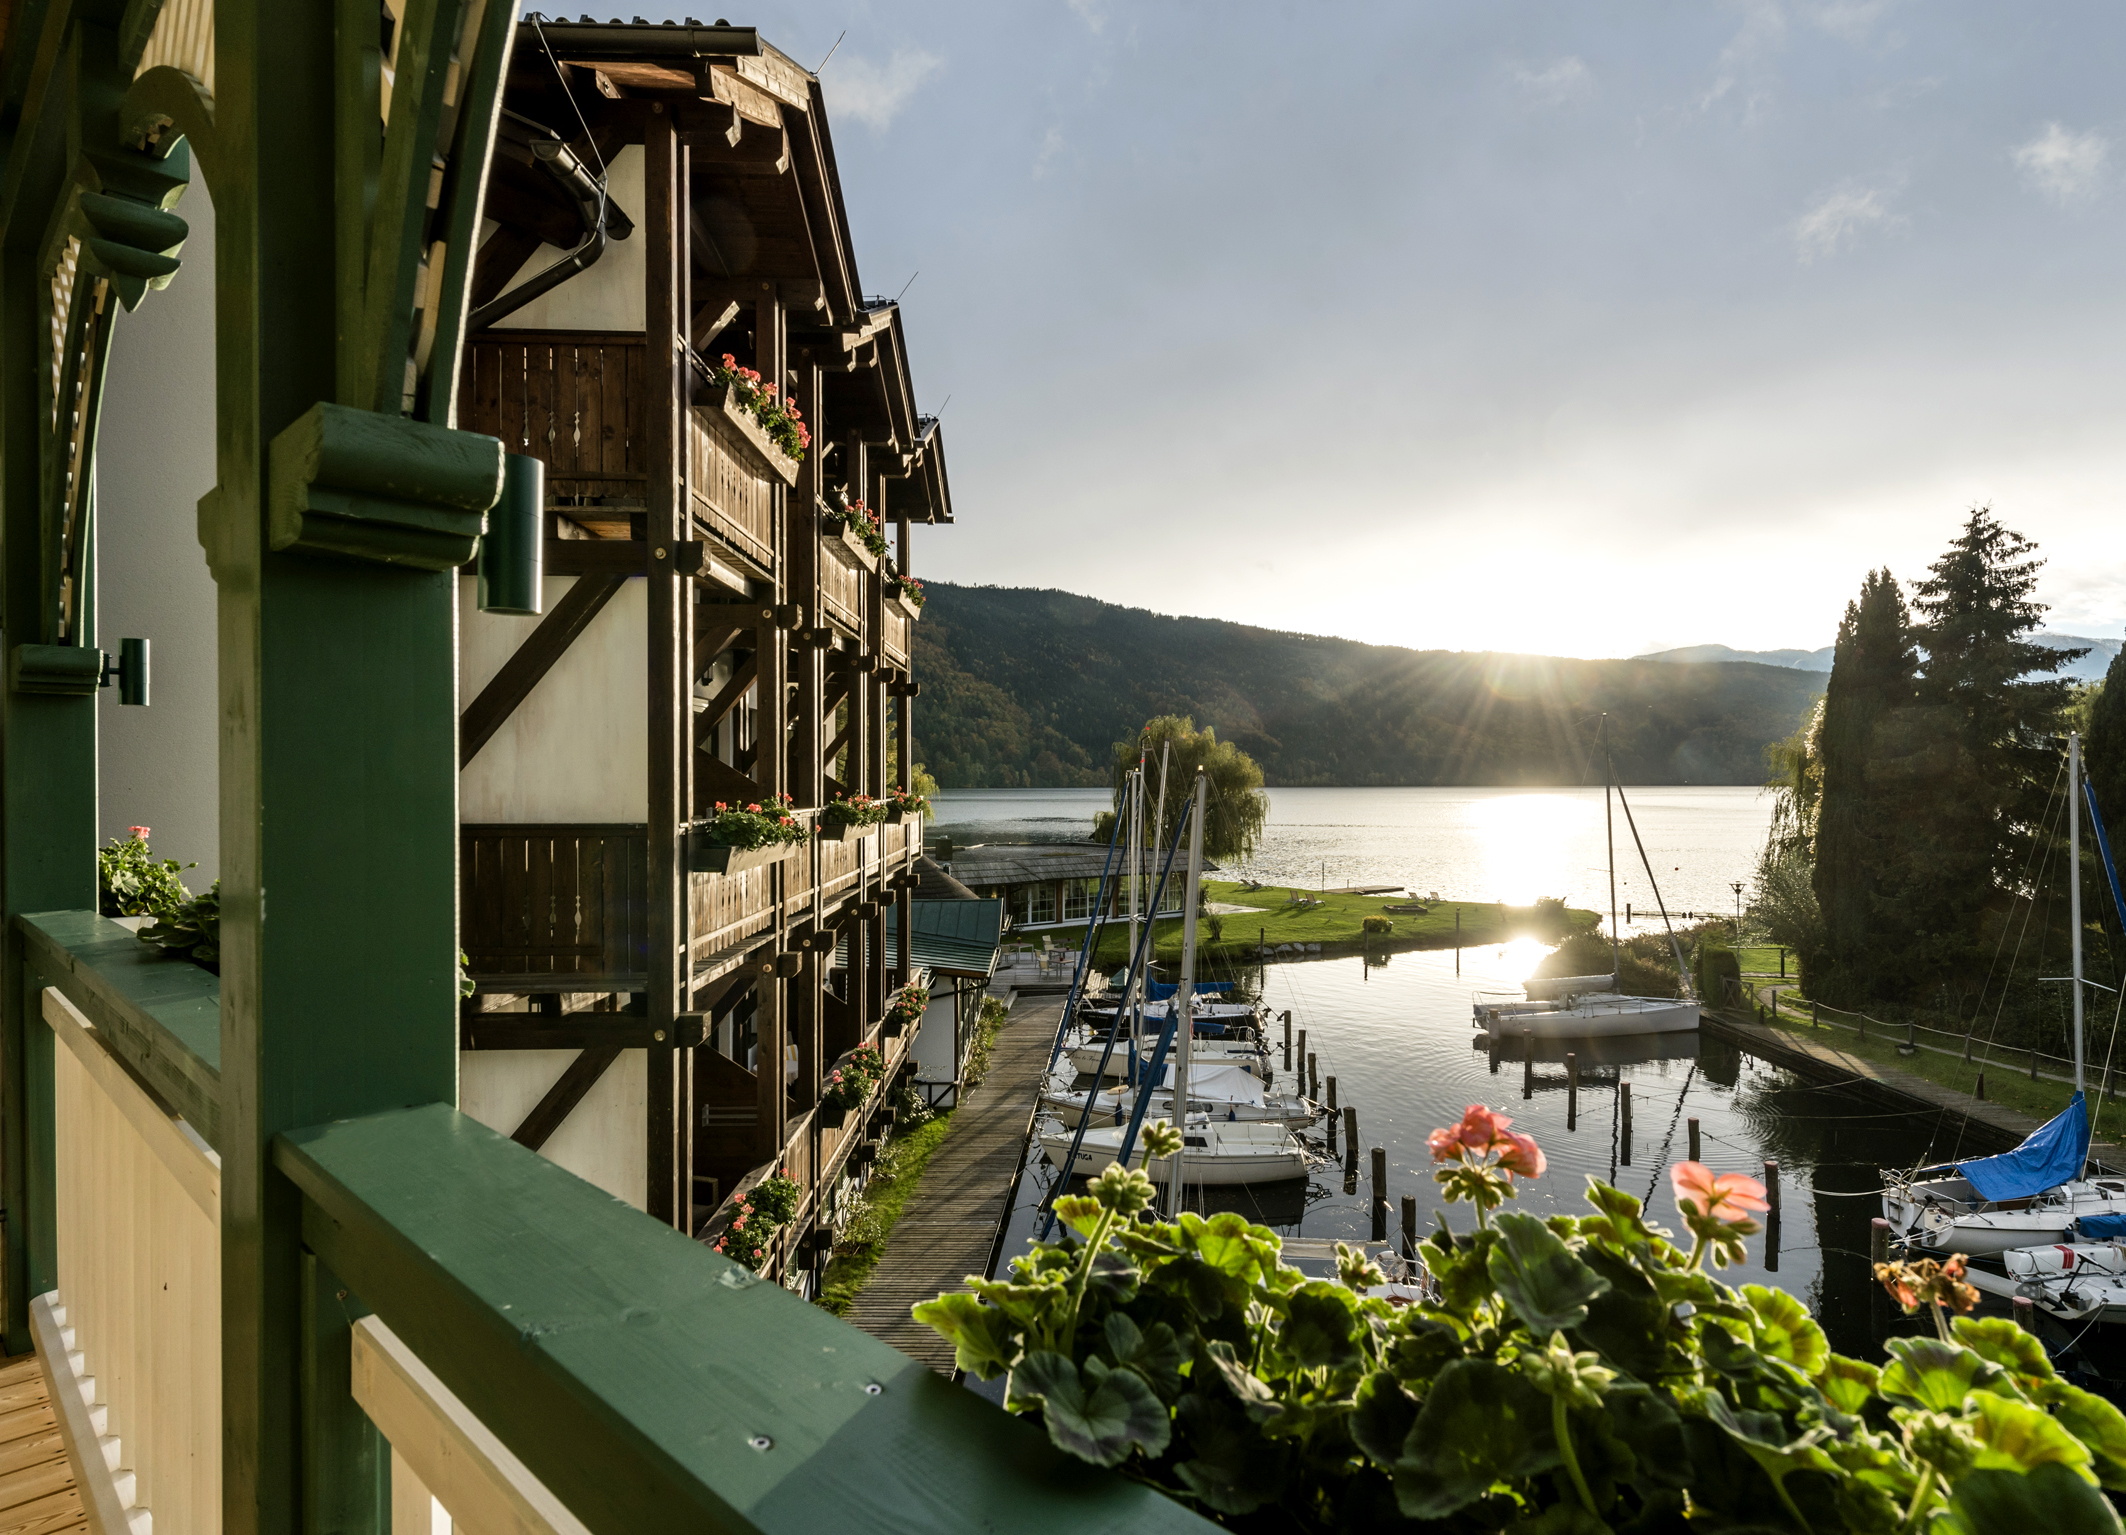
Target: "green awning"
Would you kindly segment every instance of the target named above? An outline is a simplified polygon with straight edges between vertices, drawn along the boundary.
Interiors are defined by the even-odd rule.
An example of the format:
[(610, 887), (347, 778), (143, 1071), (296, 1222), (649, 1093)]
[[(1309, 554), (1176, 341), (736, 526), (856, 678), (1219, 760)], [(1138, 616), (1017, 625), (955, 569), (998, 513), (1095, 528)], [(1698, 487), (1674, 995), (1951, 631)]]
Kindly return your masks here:
[[(1003, 931), (1004, 903), (997, 899), (953, 900), (917, 900), (911, 903), (913, 916), (911, 954), (915, 966), (939, 974), (988, 979), (996, 966)], [(898, 944), (898, 902), (885, 909), (887, 944), (890, 951)]]

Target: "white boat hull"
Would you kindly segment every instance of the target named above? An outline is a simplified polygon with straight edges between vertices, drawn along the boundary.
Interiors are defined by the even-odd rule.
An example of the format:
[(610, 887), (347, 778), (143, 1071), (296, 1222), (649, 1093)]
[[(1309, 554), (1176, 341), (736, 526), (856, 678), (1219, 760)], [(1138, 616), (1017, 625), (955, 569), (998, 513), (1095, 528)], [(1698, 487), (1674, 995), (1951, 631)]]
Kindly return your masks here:
[[(1187, 1146), (1181, 1158), (1184, 1185), (1236, 1185), (1282, 1181), (1307, 1175), (1306, 1152), (1288, 1130), (1273, 1125), (1215, 1123), (1188, 1127), (1187, 1137), (1205, 1144)], [(1094, 1177), (1116, 1162), (1125, 1129), (1118, 1127), (1095, 1127), (1086, 1131), (1071, 1173), (1077, 1177)], [(1047, 1160), (1060, 1170), (1070, 1155), (1073, 1133), (1060, 1129), (1044, 1130), (1040, 1138)], [(1131, 1165), (1144, 1171), (1153, 1182), (1163, 1185), (1172, 1179), (1176, 1158), (1155, 1159), (1145, 1166), (1141, 1134), (1132, 1150)]]
[(1602, 1037), (1690, 1032), (1699, 1029), (1701, 1007), (1696, 1000), (1617, 997), (1579, 1000), (1572, 1005), (1510, 1004), (1479, 1009), (1478, 1023), (1495, 1043), (1509, 1043), (1531, 1033), (1538, 1039)]
[[(1241, 1066), (1255, 1076), (1264, 1076), (1267, 1069), (1267, 1053), (1261, 1046), (1250, 1042), (1234, 1042), (1198, 1039), (1191, 1044), (1191, 1056), (1197, 1063)], [(1070, 1047), (1067, 1055), (1074, 1069), (1081, 1073), (1091, 1074), (1101, 1070), (1101, 1058), (1105, 1046), (1097, 1042)], [(1128, 1052), (1124, 1044), (1117, 1043), (1108, 1057), (1104, 1076), (1121, 1080), (1127, 1073)]]
[(1955, 1177), (1903, 1183), (1887, 1174), (1883, 1213), (1907, 1245), (1932, 1252), (1990, 1256), (2027, 1248), (2066, 1243), (2075, 1219), (2086, 1216), (2126, 1213), (2126, 1182), (2110, 1179), (2076, 1180), (2032, 1198), (1995, 1205), (1984, 1202), (1964, 1179)]
[[(1319, 1119), (1319, 1109), (1298, 1095), (1275, 1094), (1262, 1104), (1231, 1104), (1191, 1099), (1190, 1113), (1228, 1122), (1275, 1124), (1291, 1128), (1306, 1128)], [(1088, 1094), (1080, 1092), (1043, 1093), (1041, 1107), (1071, 1129), (1086, 1118)], [(1098, 1094), (1091, 1111), (1094, 1126), (1115, 1124), (1118, 1114), (1125, 1120), (1134, 1108), (1134, 1095), (1129, 1089), (1107, 1089)], [(1173, 1118), (1173, 1097), (1171, 1091), (1154, 1092), (1146, 1114), (1147, 1122)]]

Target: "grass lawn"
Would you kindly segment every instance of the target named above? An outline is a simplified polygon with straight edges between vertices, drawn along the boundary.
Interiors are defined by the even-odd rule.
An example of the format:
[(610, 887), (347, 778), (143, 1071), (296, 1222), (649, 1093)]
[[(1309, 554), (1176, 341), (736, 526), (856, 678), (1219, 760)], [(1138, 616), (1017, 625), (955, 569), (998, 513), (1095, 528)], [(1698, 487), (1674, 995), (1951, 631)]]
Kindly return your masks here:
[(893, 1226), (927, 1166), (950, 1132), (954, 1115), (948, 1109), (905, 1136), (894, 1136), (882, 1150), (878, 1165), (864, 1191), (865, 1212), (845, 1230), (826, 1271), (818, 1304), (837, 1315), (843, 1315), (878, 1265)]
[[(1552, 941), (1559, 937), (1553, 921), (1534, 907), (1509, 907), (1494, 903), (1447, 900), (1431, 904), (1427, 916), (1384, 913), (1383, 906), (1403, 903), (1393, 896), (1317, 895), (1310, 906), (1290, 903), (1291, 890), (1274, 886), (1252, 892), (1237, 883), (1205, 880), (1204, 887), (1209, 902), (1256, 908), (1198, 920), (1198, 952), (1208, 960), (1251, 960), (1260, 944), (1321, 944), (1325, 952), (1357, 952), (1366, 947), (1384, 950), (1452, 948), (1457, 943), (1456, 916), (1460, 916), (1460, 945), (1475, 948), (1529, 935)], [(1155, 938), (1156, 959), (1165, 964), (1179, 961), (1183, 928), (1179, 918), (1160, 923)], [(1128, 940), (1126, 923), (1109, 922), (1098, 956), (1103, 968), (1122, 965)], [(1570, 909), (1565, 917), (1573, 929), (1592, 929), (1599, 919), (1592, 910)], [(1360, 925), (1366, 917), (1383, 917), (1394, 925), (1388, 935), (1365, 935)], [(1054, 931), (1057, 942), (1073, 949), (1082, 941), (1083, 928)]]
[[(1865, 1040), (1843, 1022), (1818, 1029), (1782, 1009), (1777, 1027), (1797, 1035), (1823, 1039), (1860, 1058), (1903, 1069), (1958, 1093), (1971, 1094), (1981, 1067), (1982, 1046), (1974, 1046), (1974, 1062), (1967, 1066), (1959, 1055), (1941, 1054), (1923, 1047), (1911, 1056), (1901, 1055), (1896, 1047), (1904, 1032), (1893, 1027), (1879, 1029), (1872, 1025)], [(2046, 1078), (2029, 1079), (2027, 1056), (1998, 1054), (1986, 1069), (1986, 1099), (2043, 1120), (2064, 1110), (2072, 1091), (2071, 1084)], [(2103, 1114), (2113, 1134), (2126, 1127), (2126, 1120), (2115, 1120), (2115, 1111)], [(1767, 996), (1771, 983), (1757, 982), (1759, 998)], [(1792, 989), (1781, 987), (1781, 999), (1796, 995)]]

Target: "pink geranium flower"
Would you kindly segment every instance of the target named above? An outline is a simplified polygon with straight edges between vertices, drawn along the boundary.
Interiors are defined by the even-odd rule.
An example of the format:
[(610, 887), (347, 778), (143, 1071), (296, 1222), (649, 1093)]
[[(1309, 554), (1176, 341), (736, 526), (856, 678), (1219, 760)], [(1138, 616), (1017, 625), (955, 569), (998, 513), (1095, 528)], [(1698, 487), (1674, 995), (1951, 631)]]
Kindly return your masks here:
[(1499, 1158), (1497, 1165), (1503, 1171), (1533, 1178), (1541, 1177), (1547, 1165), (1544, 1155), (1531, 1136), (1517, 1132), (1506, 1132), (1503, 1138), (1511, 1145)]
[(1742, 1174), (1715, 1174), (1702, 1163), (1685, 1161), (1672, 1168), (1672, 1186), (1678, 1206), (1703, 1217), (1732, 1222), (1769, 1209), (1765, 1185)]
[(149, 840), (151, 828), (143, 825), (129, 826), (129, 833), (131, 837), (143, 841)]

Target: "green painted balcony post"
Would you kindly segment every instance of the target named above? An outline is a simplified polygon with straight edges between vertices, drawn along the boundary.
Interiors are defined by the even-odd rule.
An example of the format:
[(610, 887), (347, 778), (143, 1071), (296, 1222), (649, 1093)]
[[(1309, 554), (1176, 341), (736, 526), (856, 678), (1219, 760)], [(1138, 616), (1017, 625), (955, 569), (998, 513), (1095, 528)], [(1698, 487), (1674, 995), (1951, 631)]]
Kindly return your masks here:
[[(35, 995), (15, 917), (24, 912), (95, 906), (95, 701), (93, 696), (56, 696), (23, 691), (10, 675), (0, 677), (0, 1138), (0, 1196), (5, 1209), (5, 1343), (11, 1355), (29, 1349), (28, 1300), (52, 1286), (53, 1196), (49, 1139), (51, 1116), (50, 1039), (37, 1015)], [(51, 342), (43, 309), (51, 284), (39, 263), (51, 213), (65, 189), (68, 104), (60, 70), (46, 64), (47, 74), (29, 87), (39, 110), (21, 122), (7, 151), (0, 234), (0, 425), (0, 649), (47, 641), (43, 476)], [(17, 17), (11, 57), (30, 51), (43, 16), (29, 9)], [(36, 1126), (42, 1126), (42, 1155), (31, 1142)]]
[[(296, 1529), (381, 1531), (388, 1516), (376, 1434), (346, 1397), (347, 1329), (362, 1304), (305, 1258), (299, 1192), (274, 1168), (268, 1148), (280, 1132), (398, 1106), (455, 1102), (456, 814), (455, 579), (500, 478), (500, 445), (447, 434), (469, 238), (512, 12), (488, 6), (479, 61), (465, 67), (454, 121), (442, 106), (461, 11), (457, 0), (410, 0), (398, 24), (392, 110), (379, 146), (375, 13), (357, 5), (221, 0), (216, 17), (218, 487), (201, 505), (200, 532), (218, 588), (222, 955), (224, 1528), (233, 1535)], [(411, 421), (405, 410), (419, 293), (458, 295), (439, 317)], [(427, 226), (431, 163), (450, 153), (436, 230)], [(421, 282), (420, 259), (448, 251), (441, 281)], [(488, 447), (496, 486), (478, 490)]]

